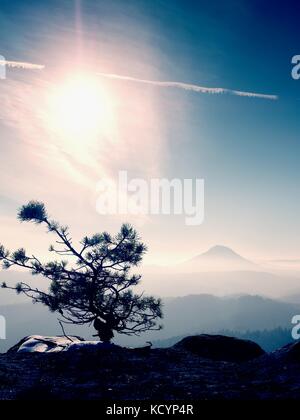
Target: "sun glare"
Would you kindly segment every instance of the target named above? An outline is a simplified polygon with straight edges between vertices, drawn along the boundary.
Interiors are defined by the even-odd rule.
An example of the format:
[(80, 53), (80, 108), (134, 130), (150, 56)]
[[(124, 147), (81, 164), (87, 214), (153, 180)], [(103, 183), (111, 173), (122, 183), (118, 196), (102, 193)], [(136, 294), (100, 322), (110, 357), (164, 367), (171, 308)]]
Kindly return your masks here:
[(100, 130), (107, 113), (107, 100), (97, 81), (87, 77), (79, 77), (68, 82), (55, 94), (55, 117), (57, 126), (67, 134), (78, 136), (86, 135), (87, 136), (97, 134)]
[(83, 158), (88, 153), (92, 153), (93, 149), (98, 146), (103, 139), (110, 136), (110, 132), (113, 128), (113, 117), (111, 99), (107, 92), (101, 84), (98, 79), (85, 75), (81, 75), (57, 84), (50, 94), (48, 100), (49, 105), (47, 113), (47, 127), (55, 134), (55, 143), (59, 144), (60, 148), (79, 157)]

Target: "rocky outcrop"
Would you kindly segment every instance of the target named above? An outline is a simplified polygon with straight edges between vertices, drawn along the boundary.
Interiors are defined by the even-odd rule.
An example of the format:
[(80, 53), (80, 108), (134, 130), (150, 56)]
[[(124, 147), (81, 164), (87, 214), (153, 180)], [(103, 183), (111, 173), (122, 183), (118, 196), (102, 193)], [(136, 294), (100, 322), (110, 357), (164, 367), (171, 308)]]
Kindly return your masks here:
[(82, 338), (76, 336), (72, 336), (68, 337), (64, 336), (49, 337), (45, 336), (32, 335), (24, 338), (17, 344), (10, 349), (9, 349), (7, 353), (49, 353), (72, 352), (77, 351), (83, 348), (86, 350), (94, 350), (95, 348), (102, 349), (113, 348), (117, 347), (116, 345), (107, 343), (102, 343), (98, 341), (86, 341)]
[[(270, 354), (265, 354), (253, 343), (223, 337), (199, 336), (202, 338), (189, 337), (171, 348), (165, 349), (152, 349), (148, 347), (142, 351), (121, 348), (117, 346), (104, 348), (100, 346), (79, 344), (73, 351), (64, 351), (47, 353), (18, 353), (16, 347), (10, 352), (0, 356), (0, 399), (33, 400), (162, 400), (210, 400), (239, 399), (300, 399), (300, 344), (292, 344)], [(221, 351), (226, 352), (226, 359), (235, 359), (235, 361), (225, 361)], [(241, 358), (251, 358), (251, 361), (242, 362)]]
[(188, 337), (185, 338), (174, 346), (175, 349), (182, 349), (191, 352), (200, 357), (218, 361), (243, 362), (252, 360), (265, 354), (264, 350), (258, 345), (252, 341), (242, 340), (231, 337), (208, 335), (200, 335), (196, 336)]

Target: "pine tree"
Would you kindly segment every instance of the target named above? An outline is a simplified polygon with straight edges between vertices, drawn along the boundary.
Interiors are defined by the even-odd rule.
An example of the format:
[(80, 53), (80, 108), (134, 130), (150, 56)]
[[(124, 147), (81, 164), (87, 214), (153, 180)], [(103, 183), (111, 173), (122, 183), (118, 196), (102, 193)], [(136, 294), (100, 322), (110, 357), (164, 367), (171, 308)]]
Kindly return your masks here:
[(9, 287), (6, 283), (1, 284), (3, 288), (14, 290), (19, 294), (23, 294), (32, 299), (33, 303), (41, 303), (45, 305), (53, 312), (59, 313), (61, 322), (78, 325), (93, 324), (101, 341), (110, 342), (116, 332), (120, 334), (135, 335), (151, 330), (158, 330), (162, 327), (156, 323), (158, 318), (162, 318), (161, 300), (136, 294), (131, 290), (140, 283), (141, 275), (131, 275), (131, 268), (137, 266), (141, 261), (146, 251), (146, 246), (141, 242), (137, 233), (130, 225), (124, 224), (117, 235), (113, 237), (106, 232), (83, 238), (78, 249), (74, 246), (68, 227), (60, 225), (57, 221), (50, 220), (44, 204), (40, 202), (32, 201), (26, 205), (22, 206), (18, 213), (18, 219), (23, 222), (32, 222), (39, 225), (46, 225), (47, 231), (56, 235), (56, 245), (51, 245), (49, 251), (57, 256), (55, 260), (43, 264), (36, 256), (28, 256), (25, 249), (21, 248), (14, 252), (10, 252), (0, 244), (0, 259), (4, 269), (19, 267), (30, 270), (33, 275), (41, 275), (50, 280), (50, 286), (47, 292), (34, 288), (25, 283), (20, 283), (13, 287)]

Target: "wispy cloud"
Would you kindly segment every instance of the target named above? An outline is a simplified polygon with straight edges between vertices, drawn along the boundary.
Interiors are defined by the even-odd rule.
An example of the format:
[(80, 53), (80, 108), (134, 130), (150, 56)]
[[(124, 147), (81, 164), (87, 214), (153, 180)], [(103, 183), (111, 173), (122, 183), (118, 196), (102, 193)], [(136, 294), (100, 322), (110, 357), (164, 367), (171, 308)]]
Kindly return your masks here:
[(46, 67), (43, 65), (25, 62), (12, 61), (8, 61), (4, 59), (0, 59), (0, 66), (6, 66), (12, 68), (18, 68), (28, 70), (42, 70)]
[(266, 94), (234, 90), (223, 88), (213, 88), (179, 82), (165, 81), (158, 81), (146, 80), (132, 77), (106, 73), (97, 73), (97, 75), (103, 77), (112, 79), (145, 84), (166, 88), (176, 88), (194, 92), (198, 93), (209, 94), (232, 94), (232, 95), (270, 100), (277, 100), (280, 98), (276, 95)]
[[(146, 84), (159, 87), (168, 88), (176, 88), (203, 94), (229, 94), (237, 96), (270, 100), (278, 100), (279, 98), (277, 95), (252, 92), (235, 90), (224, 88), (220, 88), (218, 87), (214, 88), (180, 82), (166, 81), (156, 81), (143, 79), (115, 74), (106, 73), (98, 72), (97, 75), (103, 77), (118, 80)], [(28, 70), (41, 70), (45, 69), (45, 65), (38, 64), (26, 62), (12, 61), (5, 60), (0, 58), (0, 66), (6, 66), (12, 68), (18, 68)]]

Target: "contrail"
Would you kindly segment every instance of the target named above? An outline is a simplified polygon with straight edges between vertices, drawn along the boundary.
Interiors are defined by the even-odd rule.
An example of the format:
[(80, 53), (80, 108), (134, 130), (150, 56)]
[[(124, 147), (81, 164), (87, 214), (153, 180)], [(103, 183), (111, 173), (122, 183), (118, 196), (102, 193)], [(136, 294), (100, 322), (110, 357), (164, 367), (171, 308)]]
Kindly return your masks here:
[(1, 60), (0, 58), (0, 66), (5, 66), (13, 68), (19, 68), (27, 70), (42, 70), (46, 67), (43, 65), (36, 64), (24, 62), (10, 61), (8, 61), (2, 58)]
[(172, 88), (177, 88), (185, 90), (192, 91), (197, 93), (212, 94), (232, 94), (232, 95), (271, 100), (277, 100), (280, 98), (276, 95), (264, 94), (259, 93), (247, 92), (222, 88), (213, 88), (205, 87), (197, 85), (178, 82), (164, 81), (155, 81), (147, 80), (126, 76), (119, 75), (115, 74), (101, 73), (97, 73), (97, 75), (103, 77), (113, 79), (146, 84), (155, 86), (159, 87)]

